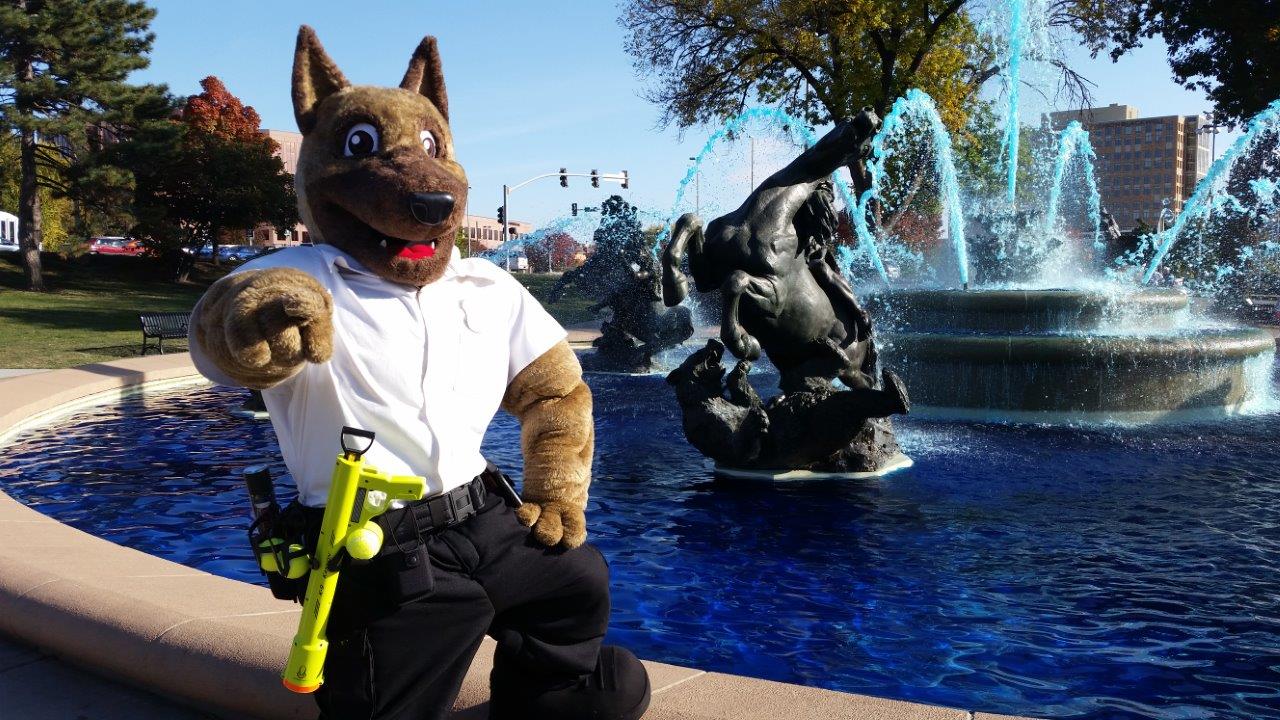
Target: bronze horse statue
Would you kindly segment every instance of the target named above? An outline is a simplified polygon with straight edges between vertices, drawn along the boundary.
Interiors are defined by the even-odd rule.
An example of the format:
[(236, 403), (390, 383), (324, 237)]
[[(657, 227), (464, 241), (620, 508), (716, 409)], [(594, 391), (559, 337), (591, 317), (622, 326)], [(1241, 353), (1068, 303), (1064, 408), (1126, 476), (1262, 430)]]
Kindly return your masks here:
[(818, 142), (757, 187), (739, 208), (710, 222), (704, 231), (701, 219), (691, 213), (679, 217), (662, 258), (663, 300), (668, 307), (678, 305), (688, 293), (688, 282), (680, 268), (685, 257), (699, 292), (722, 291), (721, 337), (728, 350), (741, 361), (757, 360), (763, 349), (781, 373), (784, 392), (816, 387), (837, 377), (850, 388), (874, 387), (875, 352), (870, 320), (837, 267), (832, 240), (838, 223), (829, 177), (840, 167), (849, 166), (859, 192), (868, 183), (864, 164), (881, 120), (868, 108), (854, 118), (840, 122)]

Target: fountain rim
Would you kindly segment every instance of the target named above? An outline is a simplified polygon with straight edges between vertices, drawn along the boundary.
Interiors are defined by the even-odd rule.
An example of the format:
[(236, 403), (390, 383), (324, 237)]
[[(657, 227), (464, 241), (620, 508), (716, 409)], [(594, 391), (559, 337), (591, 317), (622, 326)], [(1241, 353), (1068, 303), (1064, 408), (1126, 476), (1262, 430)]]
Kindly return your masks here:
[(1001, 335), (934, 332), (898, 332), (885, 334), (895, 345), (894, 351), (907, 354), (913, 362), (936, 364), (939, 360), (953, 363), (957, 361), (1007, 364), (1015, 357), (1022, 365), (1030, 362), (1097, 365), (1114, 362), (1119, 355), (1127, 360), (1161, 362), (1194, 359), (1202, 363), (1254, 357), (1276, 350), (1276, 341), (1269, 332), (1256, 328), (1224, 328), (1220, 329), (1197, 329), (1187, 334), (1105, 334), (1089, 333), (1050, 335), (1006, 334)]
[[(220, 715), (289, 718), (314, 715), (314, 703), (305, 696), (281, 691), (278, 681), (299, 612), (294, 604), (273, 599), (265, 588), (217, 576), (134, 550), (72, 528), (23, 504), (0, 490), (0, 619), (0, 634), (44, 648), (110, 679), (165, 696), (179, 704)], [(57, 423), (82, 410), (137, 395), (211, 384), (196, 371), (187, 352), (82, 365), (1, 380), (6, 396), (0, 404), (0, 437), (11, 437), (33, 427)], [(698, 705), (698, 697), (708, 692), (752, 698), (776, 715), (792, 712), (807, 716), (920, 715), (936, 708), (914, 702), (822, 689), (642, 660), (655, 682), (654, 705), (677, 713)], [(455, 713), (480, 706), (487, 698), (492, 640), (486, 637), (455, 703)], [(736, 708), (726, 707), (705, 717), (728, 720)]]
[(1189, 306), (1190, 298), (1186, 293), (1170, 288), (1135, 288), (1117, 293), (1102, 290), (1063, 288), (1025, 289), (1006, 289), (892, 288), (872, 294), (877, 302), (903, 302), (913, 310), (965, 311), (974, 312), (1012, 312), (1066, 310), (1120, 306), (1130, 309), (1160, 311), (1179, 311)]

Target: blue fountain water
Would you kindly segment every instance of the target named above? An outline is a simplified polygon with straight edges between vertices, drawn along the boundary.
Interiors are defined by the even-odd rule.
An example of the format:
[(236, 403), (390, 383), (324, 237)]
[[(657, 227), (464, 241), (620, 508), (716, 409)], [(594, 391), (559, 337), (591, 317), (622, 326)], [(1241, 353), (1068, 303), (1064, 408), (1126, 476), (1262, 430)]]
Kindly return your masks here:
[[(1171, 226), (1155, 238), (1156, 249), (1141, 279), (1144, 284), (1150, 282), (1161, 263), (1190, 221), (1204, 218), (1219, 209), (1228, 208), (1238, 211), (1247, 211), (1242, 202), (1228, 191), (1227, 183), (1236, 165), (1236, 161), (1246, 153), (1254, 143), (1270, 133), (1280, 130), (1280, 98), (1249, 121), (1246, 130), (1210, 168), (1207, 174), (1197, 185), (1192, 195)], [(1274, 188), (1274, 181), (1264, 180), (1263, 189), (1268, 191)], [(1267, 192), (1267, 206), (1272, 204), (1273, 193)]]
[(896, 100), (891, 110), (883, 120), (882, 127), (872, 141), (872, 156), (866, 165), (872, 182), (870, 187), (855, 204), (847, 205), (856, 209), (851, 214), (855, 231), (863, 245), (874, 245), (874, 238), (867, 222), (871, 200), (879, 199), (885, 183), (885, 169), (888, 158), (887, 141), (918, 124), (923, 124), (929, 135), (943, 208), (943, 222), (953, 248), (961, 283), (966, 286), (969, 281), (969, 263), (960, 190), (952, 149), (952, 139), (931, 97), (920, 89), (910, 89), (903, 98)]
[[(1280, 445), (1275, 442), (1276, 415), (1238, 418), (1219, 424), (1106, 429), (926, 423), (908, 417), (896, 423), (899, 441), (916, 462), (915, 468), (879, 481), (830, 484), (720, 485), (681, 435), (679, 411), (663, 378), (590, 375), (598, 432), (589, 517), (591, 537), (612, 565), (613, 613), (608, 637), (645, 657), (713, 670), (996, 713), (1077, 720), (1251, 720), (1280, 716), (1280, 609), (1280, 540), (1274, 520), (1280, 501)], [(22, 502), (95, 535), (231, 578), (261, 583), (246, 544), (247, 500), (236, 469), (279, 455), (269, 423), (245, 423), (227, 413), (244, 399), (243, 391), (210, 389), (151, 395), (84, 412), (71, 422), (27, 431), (0, 457), (0, 486)], [(519, 475), (519, 424), (503, 413), (491, 426), (483, 448), (497, 463)], [(773, 387), (777, 375), (752, 374), (762, 389)], [(272, 465), (281, 486), (290, 484), (278, 459)]]
[(1012, 206), (1016, 201), (1018, 161), (1020, 134), (1020, 90), (1023, 54), (1026, 45), (1027, 27), (1026, 18), (1027, 0), (1007, 0), (1005, 7), (1009, 15), (1008, 45), (1002, 73), (1007, 101), (1002, 147), (1005, 162), (1007, 193), (1007, 202)]
[(1093, 243), (1095, 251), (1102, 251), (1104, 247), (1101, 238), (1101, 200), (1094, 173), (1094, 161), (1096, 157), (1089, 138), (1089, 134), (1078, 121), (1072, 121), (1061, 132), (1059, 136), (1045, 220), (1045, 236), (1052, 236), (1056, 231), (1063, 187), (1066, 179), (1066, 172), (1073, 159), (1078, 159), (1082, 168), (1090, 220), (1093, 226)]
[(562, 233), (570, 234), (576, 239), (582, 237), (590, 237), (600, 220), (599, 215), (594, 213), (584, 213), (579, 216), (561, 216), (553, 219), (540, 228), (517, 239), (502, 244), (492, 250), (476, 253), (477, 256), (491, 260), (496, 264), (505, 266), (509, 259), (522, 253), (530, 247), (540, 245), (552, 237)]

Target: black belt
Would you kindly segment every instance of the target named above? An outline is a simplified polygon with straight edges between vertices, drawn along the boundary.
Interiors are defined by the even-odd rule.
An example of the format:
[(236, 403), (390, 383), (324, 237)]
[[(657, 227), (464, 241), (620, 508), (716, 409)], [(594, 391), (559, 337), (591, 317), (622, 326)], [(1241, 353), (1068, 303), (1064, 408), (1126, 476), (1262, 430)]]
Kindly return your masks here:
[(413, 540), (417, 536), (429, 534), (461, 524), (483, 510), (491, 496), (487, 490), (484, 477), (478, 476), (468, 483), (438, 495), (411, 503), (401, 508), (389, 511), (380, 517), (378, 521), (394, 540), (402, 542)]

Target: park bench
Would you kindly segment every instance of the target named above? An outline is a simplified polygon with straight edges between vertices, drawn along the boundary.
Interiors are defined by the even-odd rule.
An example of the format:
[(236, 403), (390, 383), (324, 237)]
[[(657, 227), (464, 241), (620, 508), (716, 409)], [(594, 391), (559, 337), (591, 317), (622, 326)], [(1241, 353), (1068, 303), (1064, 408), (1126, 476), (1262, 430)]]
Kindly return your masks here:
[(163, 339), (185, 339), (188, 334), (188, 326), (190, 314), (185, 312), (151, 312), (138, 314), (143, 334), (142, 355), (145, 355), (149, 346), (148, 339), (156, 338), (159, 351), (163, 354)]

